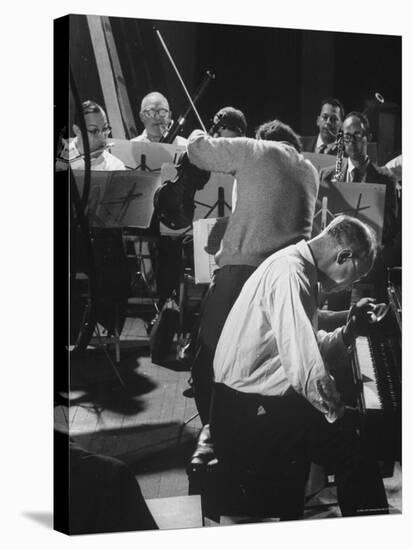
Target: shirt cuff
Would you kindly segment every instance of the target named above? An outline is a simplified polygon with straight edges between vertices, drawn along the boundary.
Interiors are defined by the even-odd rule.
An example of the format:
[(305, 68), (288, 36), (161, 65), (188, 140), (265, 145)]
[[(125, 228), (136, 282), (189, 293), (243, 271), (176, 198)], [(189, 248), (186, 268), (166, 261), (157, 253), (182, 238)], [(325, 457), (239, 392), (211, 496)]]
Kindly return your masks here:
[(346, 353), (350, 353), (353, 351), (354, 345), (354, 340), (348, 347), (345, 343), (343, 337), (343, 333), (344, 327), (341, 327), (337, 330), (339, 330), (337, 337), (337, 345), (342, 351)]

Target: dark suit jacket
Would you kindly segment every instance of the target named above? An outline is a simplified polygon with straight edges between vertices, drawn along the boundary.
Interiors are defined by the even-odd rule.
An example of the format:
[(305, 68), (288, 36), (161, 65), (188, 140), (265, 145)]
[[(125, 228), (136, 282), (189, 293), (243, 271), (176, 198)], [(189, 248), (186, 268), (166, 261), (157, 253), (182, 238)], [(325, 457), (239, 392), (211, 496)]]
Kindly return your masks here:
[[(318, 136), (318, 135), (314, 136), (301, 136), (302, 147), (302, 151), (305, 152), (316, 152), (316, 144)], [(337, 147), (335, 146), (334, 146), (326, 154), (331, 155), (336, 155), (337, 151)]]
[[(382, 242), (383, 246), (392, 245), (399, 231), (398, 214), (396, 190), (396, 180), (384, 169), (379, 167), (370, 161), (366, 171), (366, 182), (380, 184), (386, 186), (384, 220)], [(332, 182), (331, 181), (335, 172), (335, 167), (325, 167), (320, 172), (320, 181)], [(342, 176), (345, 181), (348, 169), (348, 163), (347, 159), (343, 159), (342, 170)]]

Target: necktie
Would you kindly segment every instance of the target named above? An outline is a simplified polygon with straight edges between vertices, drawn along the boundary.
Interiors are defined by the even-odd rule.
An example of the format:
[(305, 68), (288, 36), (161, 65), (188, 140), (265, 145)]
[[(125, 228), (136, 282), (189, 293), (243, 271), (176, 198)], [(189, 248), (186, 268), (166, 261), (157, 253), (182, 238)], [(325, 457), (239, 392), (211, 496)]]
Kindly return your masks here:
[(356, 167), (354, 168), (353, 168), (351, 173), (352, 177), (352, 182), (359, 182), (361, 181), (361, 177), (360, 170)]
[(322, 154), (325, 153), (327, 146), (327, 145), (323, 143), (323, 144), (320, 145), (318, 149), (318, 154)]

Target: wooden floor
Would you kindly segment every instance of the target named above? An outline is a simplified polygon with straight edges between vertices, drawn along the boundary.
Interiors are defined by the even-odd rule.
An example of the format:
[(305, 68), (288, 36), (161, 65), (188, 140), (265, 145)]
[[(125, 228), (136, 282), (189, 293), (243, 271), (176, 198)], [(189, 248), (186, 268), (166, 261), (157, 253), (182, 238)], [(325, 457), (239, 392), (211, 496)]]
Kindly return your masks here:
[(149, 356), (148, 339), (141, 319), (127, 318), (121, 337), (121, 361), (116, 369), (124, 384), (123, 388), (116, 374), (114, 365), (110, 363), (105, 353), (99, 348), (88, 350), (83, 358), (72, 360), (70, 371), (71, 386), (70, 407), (62, 405), (55, 408), (55, 424), (57, 429), (63, 429), (67, 426), (74, 441), (90, 451), (118, 458), (126, 462), (136, 475), (145, 498), (158, 498), (187, 495), (187, 483), (185, 468), (192, 451), (201, 425), (197, 416), (185, 424), (190, 419), (197, 413), (193, 399), (184, 397), (181, 393), (188, 387), (187, 383), (190, 373), (176, 369), (178, 363), (169, 362), (167, 366), (160, 366), (152, 363)]
[[(99, 346), (86, 352), (84, 356), (71, 361), (70, 372), (71, 387), (70, 406), (63, 404), (55, 407), (55, 425), (58, 430), (69, 429), (71, 437), (80, 445), (90, 451), (118, 458), (126, 462), (135, 474), (146, 499), (187, 496), (188, 487), (185, 469), (194, 447), (196, 438), (201, 425), (193, 399), (184, 397), (182, 393), (188, 386), (189, 373), (181, 370), (181, 366), (172, 361), (163, 366), (153, 364), (150, 359), (147, 335), (142, 320), (128, 317), (121, 335), (121, 361), (117, 368), (110, 362), (106, 352)], [(327, 488), (318, 492), (309, 504), (318, 506), (306, 508), (305, 517), (309, 519), (340, 516), (334, 488)], [(401, 472), (398, 464), (394, 476), (385, 480), (392, 513), (401, 512)], [(114, 358), (114, 354), (110, 353), (109, 357)]]

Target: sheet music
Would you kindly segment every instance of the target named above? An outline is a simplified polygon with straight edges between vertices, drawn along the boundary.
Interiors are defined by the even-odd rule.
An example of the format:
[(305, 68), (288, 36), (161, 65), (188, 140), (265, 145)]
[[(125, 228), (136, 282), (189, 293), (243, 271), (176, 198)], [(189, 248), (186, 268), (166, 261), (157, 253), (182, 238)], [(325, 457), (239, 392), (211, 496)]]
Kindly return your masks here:
[[(88, 216), (91, 227), (103, 227), (107, 228), (120, 227), (126, 227), (149, 228), (154, 209), (153, 202), (154, 193), (160, 185), (160, 173), (153, 173), (136, 170), (134, 171), (92, 171), (88, 207)], [(73, 171), (74, 179), (81, 195), (83, 191), (84, 181), (84, 171)]]
[(194, 251), (195, 277), (196, 283), (210, 283), (215, 269), (218, 267), (215, 261), (215, 255), (219, 248), (228, 223), (228, 217), (222, 218), (206, 218), (195, 221), (193, 225)]

